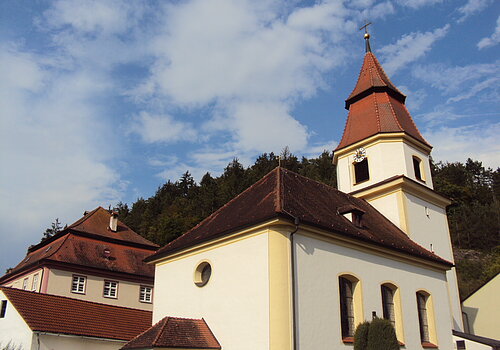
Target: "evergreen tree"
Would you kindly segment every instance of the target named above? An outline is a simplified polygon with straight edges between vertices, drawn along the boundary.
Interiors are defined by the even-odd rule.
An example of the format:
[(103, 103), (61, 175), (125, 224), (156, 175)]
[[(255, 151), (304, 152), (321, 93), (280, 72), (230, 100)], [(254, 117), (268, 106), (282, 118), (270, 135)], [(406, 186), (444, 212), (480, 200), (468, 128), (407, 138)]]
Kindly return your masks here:
[(398, 350), (400, 349), (399, 345), (394, 328), (389, 320), (381, 318), (374, 318), (370, 324), (368, 334), (368, 338), (367, 346), (366, 350)]
[(354, 334), (354, 350), (367, 350), (368, 346), (368, 336), (369, 332), (370, 322), (366, 321), (358, 325)]
[[(43, 241), (55, 235), (63, 229), (63, 228), (57, 217), (53, 223), (52, 223), (50, 228), (47, 228), (43, 234), (41, 241)], [(64, 228), (65, 228), (68, 226), (66, 225)]]

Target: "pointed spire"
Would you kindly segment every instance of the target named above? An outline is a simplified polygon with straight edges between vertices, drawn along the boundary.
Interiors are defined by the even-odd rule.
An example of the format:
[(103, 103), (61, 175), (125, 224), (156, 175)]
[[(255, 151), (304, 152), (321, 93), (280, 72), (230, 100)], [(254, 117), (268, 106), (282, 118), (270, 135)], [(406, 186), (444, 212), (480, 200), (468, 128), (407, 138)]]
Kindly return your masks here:
[(430, 147), (419, 131), (404, 104), (406, 96), (398, 90), (386, 74), (381, 65), (371, 50), (369, 40), (370, 36), (366, 28), (371, 23), (368, 23), (359, 29), (365, 29), (366, 52), (361, 70), (355, 87), (347, 99), (345, 107), (349, 112), (344, 132), (341, 141), (336, 150), (341, 149), (378, 133), (386, 133), (403, 132), (411, 136), (415, 139)]
[(365, 31), (364, 37), (365, 41), (365, 53), (372, 52), (371, 49), (369, 38), (370, 40), (370, 35), (368, 32), (367, 27), (373, 23), (369, 22), (367, 23), (358, 30), (360, 30), (364, 29)]

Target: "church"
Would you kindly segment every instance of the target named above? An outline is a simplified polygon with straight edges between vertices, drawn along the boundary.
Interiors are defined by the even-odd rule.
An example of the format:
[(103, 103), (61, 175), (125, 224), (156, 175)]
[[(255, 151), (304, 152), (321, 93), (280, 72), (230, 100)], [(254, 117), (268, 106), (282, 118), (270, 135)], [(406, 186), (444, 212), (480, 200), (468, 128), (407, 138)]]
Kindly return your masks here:
[[(405, 96), (393, 84), (372, 52), (366, 35), (366, 53), (357, 83), (346, 101), (346, 108), (349, 112), (343, 136), (333, 155), (338, 175), (338, 190), (278, 167), (185, 234), (148, 257), (146, 261), (155, 265), (155, 298), (153, 312), (153, 324), (169, 316), (203, 319), (224, 349), (351, 349), (356, 325), (375, 316), (388, 318), (394, 326), (400, 344), (409, 349), (435, 348), (454, 349), (452, 329), (461, 330), (462, 325), (456, 276), (445, 208), (451, 202), (433, 190), (429, 159), (432, 146), (422, 136), (405, 106)], [(143, 349), (154, 346), (137, 338)], [(153, 338), (153, 334), (146, 332), (143, 338)]]
[(283, 350), (352, 349), (357, 324), (375, 317), (384, 317), (393, 324), (400, 345), (407, 349), (455, 349), (452, 330), (463, 331), (457, 283), (446, 213), (450, 201), (433, 190), (429, 159), (432, 147), (421, 134), (405, 106), (405, 97), (390, 80), (370, 48), (369, 35), (365, 34), (366, 52), (357, 83), (346, 101), (348, 113), (344, 134), (334, 153), (338, 179), (338, 190), (278, 167), (183, 235), (146, 257), (145, 262), (154, 267), (154, 292), (151, 327), (130, 340), (122, 349), (262, 349)]

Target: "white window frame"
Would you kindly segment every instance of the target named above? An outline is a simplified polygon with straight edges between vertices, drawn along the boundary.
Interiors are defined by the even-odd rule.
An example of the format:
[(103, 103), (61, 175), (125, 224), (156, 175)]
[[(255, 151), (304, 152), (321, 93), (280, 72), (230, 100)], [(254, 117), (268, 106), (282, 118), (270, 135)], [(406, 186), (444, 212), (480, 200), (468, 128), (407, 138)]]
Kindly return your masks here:
[(28, 278), (25, 278), (23, 281), (23, 290), (27, 290), (28, 284)]
[(85, 294), (86, 284), (87, 277), (86, 276), (78, 275), (73, 275), (72, 278), (71, 291), (72, 293), (81, 294)]
[(39, 275), (38, 273), (33, 276), (33, 277), (31, 289), (32, 291), (36, 291), (38, 288), (38, 283)]
[(104, 281), (103, 296), (106, 298), (110, 298), (117, 299), (118, 295), (118, 284), (120, 284), (116, 281), (106, 280)]
[(152, 303), (153, 287), (147, 286), (140, 286), (139, 301), (145, 303)]

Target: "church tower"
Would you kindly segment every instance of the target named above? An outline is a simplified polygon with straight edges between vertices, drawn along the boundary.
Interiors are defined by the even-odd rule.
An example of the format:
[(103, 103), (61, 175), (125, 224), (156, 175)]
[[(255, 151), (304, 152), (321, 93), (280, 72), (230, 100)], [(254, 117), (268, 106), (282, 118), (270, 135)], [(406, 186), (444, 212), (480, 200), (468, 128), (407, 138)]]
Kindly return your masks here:
[[(345, 108), (349, 111), (343, 135), (338, 147), (334, 151), (334, 162), (337, 167), (337, 177), (338, 189), (367, 201), (403, 231), (414, 241), (443, 258), (453, 262), (453, 254), (446, 213), (446, 207), (452, 202), (434, 191), (430, 169), (430, 155), (432, 147), (420, 133), (405, 105), (406, 96), (392, 83), (379, 62), (371, 50), (368, 33), (365, 33), (366, 53), (356, 86), (345, 102)], [(448, 289), (451, 302), (450, 309), (455, 330), (463, 330), (455, 268), (447, 272)]]

